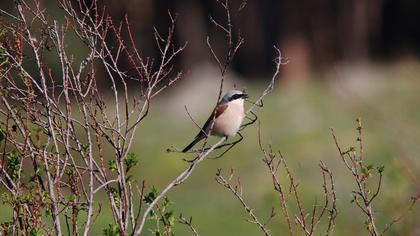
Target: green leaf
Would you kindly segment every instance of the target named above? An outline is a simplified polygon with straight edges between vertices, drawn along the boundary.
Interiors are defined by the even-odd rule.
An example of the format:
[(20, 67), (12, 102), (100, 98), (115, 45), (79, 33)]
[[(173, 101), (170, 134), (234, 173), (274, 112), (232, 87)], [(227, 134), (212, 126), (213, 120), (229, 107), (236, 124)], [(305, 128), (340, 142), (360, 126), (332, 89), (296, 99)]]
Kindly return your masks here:
[(87, 144), (82, 144), (82, 147), (83, 151), (87, 151), (89, 147), (89, 145)]
[(16, 106), (12, 105), (10, 110), (11, 110), (12, 113), (17, 114), (18, 112), (18, 108)]
[(2, 37), (6, 35), (8, 31), (6, 28), (2, 28), (1, 30), (0, 28), (0, 37)]
[(118, 168), (117, 169), (117, 164), (115, 160), (111, 160), (109, 161), (108, 162), (108, 169), (113, 172), (117, 170)]
[(128, 183), (130, 182), (133, 176), (131, 175), (127, 175), (125, 178), (125, 182)]
[(42, 229), (36, 228), (32, 228), (34, 229), (30, 229), (29, 234), (29, 236), (43, 236), (43, 234), (41, 230)]
[(9, 97), (10, 93), (9, 90), (5, 89), (4, 88), (1, 92), (1, 93), (5, 98)]
[(121, 204), (120, 198), (117, 192), (118, 191), (114, 191), (113, 193), (113, 197), (115, 204), (119, 209), (120, 206), (120, 202)]
[(136, 155), (133, 153), (128, 153), (126, 159), (124, 161), (126, 166), (126, 170), (127, 172), (138, 163), (138, 159)]
[(158, 191), (157, 190), (153, 185), (152, 188), (148, 194), (144, 197), (144, 202), (148, 204), (152, 203), (156, 198), (158, 194)]
[(172, 202), (170, 201), (168, 197), (165, 197), (164, 200), (163, 204), (163, 208), (167, 208)]
[(157, 230), (152, 233), (156, 236), (162, 236), (162, 233), (158, 230)]
[(21, 204), (31, 204), (32, 202), (32, 196), (28, 194), (23, 195), (22, 198), (21, 196), (19, 200)]
[(175, 217), (174, 216), (173, 211), (167, 211), (169, 212), (165, 212), (164, 215), (165, 220), (170, 227), (174, 226), (175, 221)]
[(72, 176), (73, 174), (74, 173), (72, 168), (66, 168), (65, 170), (65, 174), (69, 176)]
[(352, 146), (353, 147), (350, 147), (345, 151), (341, 154), (345, 155), (343, 154), (349, 154), (351, 152), (355, 152), (356, 150), (356, 148)]
[(6, 58), (1, 58), (0, 64), (0, 68), (3, 66), (7, 66), (9, 63), (8, 57), (4, 57)]
[(371, 231), (373, 226), (372, 225), (370, 221), (366, 220), (364, 223), (366, 227), (369, 231)]
[(7, 55), (6, 50), (3, 46), (0, 45), (0, 67), (4, 66), (9, 64), (9, 60), (7, 59), (9, 59)]
[(114, 224), (110, 224), (109, 223), (108, 228), (107, 228), (103, 230), (103, 235), (108, 236), (117, 236), (119, 235), (119, 231), (118, 227)]
[(19, 154), (17, 152), (13, 151), (14, 152), (10, 152), (7, 156), (7, 166), (9, 174), (12, 176), (13, 180), (16, 180), (17, 176), (18, 177), (21, 166), (20, 165), (21, 158)]
[(361, 166), (361, 171), (364, 176), (368, 176), (370, 174), (368, 168), (367, 169), (364, 165), (362, 168)]
[(159, 218), (155, 211), (153, 210), (151, 210), (149, 214), (149, 219), (154, 220), (158, 220)]
[(51, 213), (49, 209), (46, 209), (45, 212), (45, 216), (47, 217), (51, 215)]
[(11, 200), (10, 195), (6, 193), (3, 193), (1, 196), (1, 200), (3, 204), (6, 203), (10, 202)]
[(383, 172), (385, 167), (382, 165), (377, 167), (376, 168), (378, 172), (378, 173), (382, 173)]

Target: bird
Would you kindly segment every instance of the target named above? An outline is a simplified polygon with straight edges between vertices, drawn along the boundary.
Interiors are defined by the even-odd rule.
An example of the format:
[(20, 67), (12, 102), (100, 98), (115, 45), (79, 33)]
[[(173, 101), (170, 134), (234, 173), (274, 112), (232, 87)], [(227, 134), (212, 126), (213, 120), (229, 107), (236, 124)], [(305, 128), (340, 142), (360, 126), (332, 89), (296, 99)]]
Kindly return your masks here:
[(221, 137), (226, 137), (226, 138), (235, 136), (238, 132), (241, 126), (243, 120), (245, 116), (244, 107), (244, 101), (248, 98), (248, 94), (242, 91), (236, 90), (231, 90), (226, 93), (219, 102), (208, 119), (194, 139), (191, 143), (182, 150), (184, 153), (191, 149), (196, 143), (210, 135)]

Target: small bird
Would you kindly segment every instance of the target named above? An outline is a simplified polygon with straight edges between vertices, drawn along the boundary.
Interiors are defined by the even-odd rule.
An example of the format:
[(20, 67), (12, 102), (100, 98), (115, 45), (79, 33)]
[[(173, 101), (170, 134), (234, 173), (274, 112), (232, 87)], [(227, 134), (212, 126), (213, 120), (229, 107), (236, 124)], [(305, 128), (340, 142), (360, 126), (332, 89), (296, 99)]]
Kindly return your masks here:
[(244, 117), (245, 117), (244, 108), (244, 100), (248, 98), (248, 95), (244, 92), (236, 90), (231, 90), (224, 95), (215, 108), (209, 118), (195, 138), (189, 145), (182, 150), (182, 152), (186, 152), (192, 148), (196, 143), (210, 135), (222, 137), (231, 137), (236, 135), (239, 130)]

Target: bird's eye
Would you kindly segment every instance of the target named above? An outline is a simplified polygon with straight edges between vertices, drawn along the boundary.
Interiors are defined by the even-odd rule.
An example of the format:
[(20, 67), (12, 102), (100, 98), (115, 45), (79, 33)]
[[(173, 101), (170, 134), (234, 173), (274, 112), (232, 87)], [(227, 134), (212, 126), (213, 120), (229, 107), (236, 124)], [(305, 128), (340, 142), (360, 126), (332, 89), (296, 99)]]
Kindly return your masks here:
[(229, 99), (229, 101), (232, 101), (238, 99), (242, 97), (242, 94), (236, 94), (232, 95)]

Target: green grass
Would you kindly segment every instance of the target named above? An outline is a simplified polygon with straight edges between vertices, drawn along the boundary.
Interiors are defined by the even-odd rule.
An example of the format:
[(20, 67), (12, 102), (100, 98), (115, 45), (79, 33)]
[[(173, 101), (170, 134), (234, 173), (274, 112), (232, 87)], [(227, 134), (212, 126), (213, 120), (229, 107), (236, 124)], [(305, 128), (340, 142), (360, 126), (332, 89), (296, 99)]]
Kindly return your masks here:
[[(365, 234), (364, 219), (360, 211), (350, 204), (351, 192), (355, 186), (339, 158), (330, 134), (329, 127), (334, 127), (341, 143), (345, 147), (354, 145), (357, 133), (355, 119), (361, 116), (365, 127), (365, 149), (368, 163), (386, 166), (383, 192), (378, 199), (377, 208), (378, 223), (380, 227), (389, 222), (400, 211), (392, 206), (408, 204), (414, 184), (404, 173), (408, 171), (401, 166), (399, 156), (403, 155), (418, 165), (418, 161), (411, 154), (419, 153), (419, 146), (415, 144), (415, 140), (419, 141), (420, 119), (417, 106), (420, 99), (420, 80), (401, 80), (385, 78), (371, 82), (380, 84), (380, 91), (373, 91), (375, 95), (366, 97), (357, 90), (349, 90), (342, 84), (339, 91), (321, 83), (313, 82), (289, 85), (281, 85), (265, 99), (265, 108), (258, 111), (264, 144), (271, 143), (274, 148), (282, 151), (300, 184), (304, 202), (309, 210), (315, 199), (321, 200), (321, 176), (317, 165), (321, 159), (330, 166), (336, 179), (339, 213), (335, 235), (346, 235)], [(234, 168), (244, 186), (244, 196), (262, 219), (267, 218), (273, 205), (279, 211), (279, 206), (276, 195), (273, 191), (268, 173), (262, 162), (257, 143), (257, 125), (244, 130), (245, 140), (223, 158), (215, 161), (210, 160), (203, 163), (184, 184), (171, 192), (170, 197), (175, 203), (176, 212), (181, 212), (185, 215), (191, 215), (202, 235), (259, 235), (257, 227), (245, 221), (246, 215), (238, 202), (234, 200), (232, 195), (215, 182), (214, 178), (217, 168), (227, 170)], [(184, 155), (163, 152), (166, 148), (172, 145), (184, 147), (197, 130), (188, 118), (168, 123), (164, 107), (158, 104), (150, 116), (158, 118), (147, 120), (139, 133), (139, 143), (135, 150), (143, 159), (138, 168), (140, 179), (146, 178), (150, 184), (162, 188), (186, 165), (180, 160)], [(286, 229), (280, 212), (269, 227), (275, 236), (281, 234)], [(186, 235), (182, 226), (176, 228), (177, 235)], [(253, 88), (251, 94), (258, 94), (258, 86), (248, 86)], [(141, 133), (147, 134), (148, 138), (142, 142)], [(409, 218), (415, 219), (416, 214), (411, 214)], [(203, 114), (200, 121), (204, 120), (207, 114)], [(418, 166), (411, 166), (415, 172)]]
[[(420, 124), (420, 83), (418, 69), (409, 73), (396, 66), (391, 69), (380, 68), (381, 79), (368, 78), (369, 85), (350, 86), (344, 81), (317, 82), (313, 81), (280, 84), (264, 99), (264, 108), (255, 110), (261, 122), (261, 132), (264, 145), (272, 144), (274, 149), (282, 152), (298, 182), (304, 204), (309, 211), (314, 201), (322, 199), (322, 180), (318, 165), (320, 160), (324, 161), (332, 170), (335, 177), (339, 212), (335, 235), (367, 235), (364, 225), (364, 217), (359, 210), (350, 204), (351, 192), (355, 187), (350, 175), (340, 160), (330, 133), (332, 126), (344, 148), (356, 144), (356, 117), (362, 117), (365, 130), (365, 144), (366, 162), (376, 165), (385, 165), (385, 175), (382, 191), (375, 206), (380, 229), (408, 205), (410, 196), (414, 194), (419, 182)], [(261, 235), (256, 225), (246, 222), (247, 216), (232, 194), (215, 182), (215, 173), (219, 167), (228, 172), (232, 167), (241, 180), (244, 190), (244, 197), (260, 218), (267, 219), (273, 206), (278, 213), (268, 227), (275, 236), (285, 233), (286, 225), (281, 213), (277, 195), (273, 190), (269, 174), (262, 161), (257, 141), (257, 124), (243, 131), (245, 139), (223, 158), (203, 161), (184, 184), (173, 189), (169, 194), (176, 215), (192, 216), (194, 224), (201, 235)], [(148, 117), (138, 131), (135, 144), (132, 151), (138, 155), (140, 163), (133, 169), (134, 177), (137, 181), (146, 180), (148, 187), (155, 186), (160, 190), (188, 165), (181, 159), (187, 155), (176, 153), (167, 153), (166, 149), (171, 146), (182, 148), (188, 143), (198, 130), (185, 113), (183, 106), (188, 104), (178, 104), (172, 95), (165, 95), (154, 103)], [(415, 211), (408, 216), (403, 223), (396, 226), (390, 235), (412, 234), (420, 212), (418, 206)], [(97, 200), (105, 205), (92, 230), (92, 235), (98, 235), (111, 221), (110, 211), (106, 209), (107, 200), (104, 196)], [(264, 85), (247, 85), (251, 98), (258, 95)], [(181, 225), (176, 225), (175, 235), (189, 235), (188, 229)], [(200, 124), (204, 122), (208, 112), (193, 115)], [(7, 219), (9, 214), (2, 208), (0, 216), (0, 221)], [(179, 110), (179, 114), (172, 114), (174, 107)], [(280, 178), (285, 181), (285, 174), (280, 172)], [(146, 230), (144, 235), (152, 235)], [(154, 228), (150, 223), (147, 228)]]

